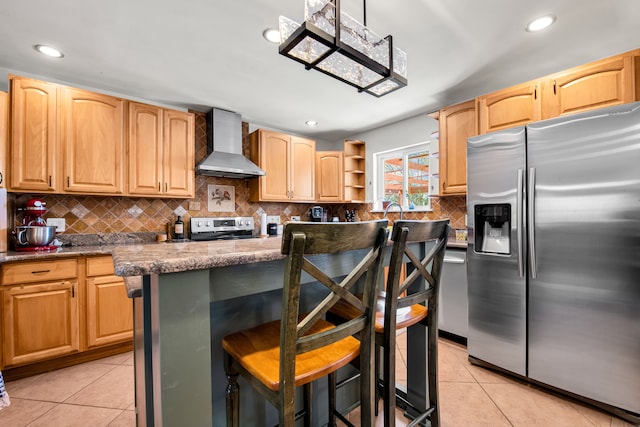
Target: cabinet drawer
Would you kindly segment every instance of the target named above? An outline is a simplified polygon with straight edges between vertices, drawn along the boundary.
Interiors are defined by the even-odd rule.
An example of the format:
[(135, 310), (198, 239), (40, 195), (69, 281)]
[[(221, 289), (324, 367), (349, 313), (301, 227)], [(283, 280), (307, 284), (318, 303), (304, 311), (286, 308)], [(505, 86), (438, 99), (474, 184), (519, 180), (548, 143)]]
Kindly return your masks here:
[(95, 257), (87, 258), (86, 263), (86, 273), (87, 277), (99, 276), (110, 275), (114, 275), (114, 266), (112, 256), (101, 256), (99, 257)]
[(70, 259), (64, 259), (35, 262), (25, 262), (2, 265), (2, 284), (7, 285), (34, 282), (39, 282), (50, 281), (69, 278), (73, 278), (77, 276), (77, 259), (74, 258)]

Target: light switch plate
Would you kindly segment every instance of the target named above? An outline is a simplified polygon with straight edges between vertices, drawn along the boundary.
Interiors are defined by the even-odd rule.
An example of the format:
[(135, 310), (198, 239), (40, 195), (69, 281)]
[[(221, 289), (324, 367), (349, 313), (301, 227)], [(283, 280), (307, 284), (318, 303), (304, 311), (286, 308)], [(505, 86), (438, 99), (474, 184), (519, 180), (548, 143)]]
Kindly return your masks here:
[(267, 223), (273, 223), (280, 224), (280, 216), (278, 215), (273, 215), (271, 216), (267, 216)]
[(65, 231), (66, 227), (65, 219), (63, 218), (47, 218), (45, 223), (49, 226), (54, 226), (56, 227), (56, 231), (57, 233), (61, 233)]

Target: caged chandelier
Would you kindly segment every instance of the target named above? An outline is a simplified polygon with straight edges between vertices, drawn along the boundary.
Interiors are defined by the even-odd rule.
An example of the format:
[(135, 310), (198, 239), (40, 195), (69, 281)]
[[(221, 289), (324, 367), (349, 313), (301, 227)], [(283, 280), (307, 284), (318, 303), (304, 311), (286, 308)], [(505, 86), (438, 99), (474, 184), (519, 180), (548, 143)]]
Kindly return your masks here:
[(281, 15), (279, 21), (280, 40), (279, 53), (304, 64), (306, 69), (315, 69), (321, 72), (357, 88), (359, 92), (363, 91), (378, 97), (388, 94), (407, 85), (406, 73), (407, 67), (407, 56), (405, 52), (393, 46), (392, 36), (380, 37), (366, 27), (366, 0), (363, 0), (364, 12), (364, 25), (340, 10), (340, 0), (305, 0), (305, 20), (301, 25)]

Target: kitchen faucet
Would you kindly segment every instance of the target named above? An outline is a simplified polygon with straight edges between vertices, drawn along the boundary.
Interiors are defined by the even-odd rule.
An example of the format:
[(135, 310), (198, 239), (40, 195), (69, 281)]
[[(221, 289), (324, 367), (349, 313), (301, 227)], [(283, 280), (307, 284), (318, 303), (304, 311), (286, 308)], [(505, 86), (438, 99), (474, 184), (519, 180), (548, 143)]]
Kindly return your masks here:
[(404, 219), (403, 218), (403, 210), (401, 205), (396, 202), (390, 202), (385, 209), (383, 218), (386, 218), (389, 210), (394, 205), (398, 207), (400, 211), (400, 220)]

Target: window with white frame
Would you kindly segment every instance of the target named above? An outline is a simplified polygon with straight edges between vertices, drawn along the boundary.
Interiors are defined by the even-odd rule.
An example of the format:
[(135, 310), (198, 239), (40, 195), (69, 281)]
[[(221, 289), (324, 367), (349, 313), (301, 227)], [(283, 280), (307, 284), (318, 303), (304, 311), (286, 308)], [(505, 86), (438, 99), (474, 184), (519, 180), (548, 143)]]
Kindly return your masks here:
[(429, 142), (422, 143), (373, 154), (375, 168), (374, 185), (375, 193), (374, 200), (400, 203), (404, 209), (430, 210), (429, 186), (430, 174), (429, 168), (430, 150)]

